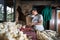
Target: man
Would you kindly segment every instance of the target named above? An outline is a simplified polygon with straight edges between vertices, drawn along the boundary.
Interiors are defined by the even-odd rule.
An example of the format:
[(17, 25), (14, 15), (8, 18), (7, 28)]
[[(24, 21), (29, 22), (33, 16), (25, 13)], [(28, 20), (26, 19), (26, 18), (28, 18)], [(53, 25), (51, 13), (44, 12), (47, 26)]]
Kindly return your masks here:
[(39, 15), (36, 9), (32, 9), (30, 17), (32, 18), (32, 23), (30, 23), (30, 25), (34, 25), (34, 29), (36, 30), (43, 31), (44, 30), (43, 23), (43, 17), (40, 13)]

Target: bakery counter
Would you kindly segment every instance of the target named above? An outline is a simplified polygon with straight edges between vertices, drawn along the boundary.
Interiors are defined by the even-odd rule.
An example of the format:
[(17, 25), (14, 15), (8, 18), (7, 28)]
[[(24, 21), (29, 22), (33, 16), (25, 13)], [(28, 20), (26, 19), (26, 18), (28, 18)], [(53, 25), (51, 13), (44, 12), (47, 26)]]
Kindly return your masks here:
[(36, 31), (31, 27), (28, 26), (28, 28), (26, 25), (22, 26), (21, 24), (17, 24), (17, 25), (14, 23), (4, 23), (6, 24), (0, 23), (0, 40), (2, 39), (5, 40), (5, 39), (8, 40), (60, 40), (60, 34), (55, 31), (49, 30), (40, 31)]

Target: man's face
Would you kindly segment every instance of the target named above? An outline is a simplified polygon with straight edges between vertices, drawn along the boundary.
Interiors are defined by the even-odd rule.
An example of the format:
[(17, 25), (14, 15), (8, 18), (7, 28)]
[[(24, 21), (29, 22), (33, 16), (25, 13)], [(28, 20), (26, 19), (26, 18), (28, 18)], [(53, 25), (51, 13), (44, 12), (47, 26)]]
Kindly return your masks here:
[(37, 10), (33, 10), (32, 13), (34, 15), (38, 14)]

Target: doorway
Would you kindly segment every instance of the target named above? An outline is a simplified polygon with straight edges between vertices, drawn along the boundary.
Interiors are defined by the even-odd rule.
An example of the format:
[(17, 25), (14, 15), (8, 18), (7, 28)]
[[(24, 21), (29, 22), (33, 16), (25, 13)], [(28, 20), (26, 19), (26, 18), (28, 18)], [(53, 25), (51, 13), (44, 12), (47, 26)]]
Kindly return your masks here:
[[(45, 7), (45, 5), (39, 5), (41, 6), (37, 5), (39, 6), (34, 5), (33, 8), (36, 8), (39, 14), (42, 14), (42, 11)], [(46, 30), (49, 30), (50, 24), (50, 20), (46, 22), (46, 25), (44, 22), (43, 20), (43, 25)], [(43, 17), (43, 19), (44, 19), (44, 18)]]
[(44, 7), (43, 5), (38, 6), (34, 5), (33, 8), (36, 8), (39, 14), (41, 14), (41, 12)]

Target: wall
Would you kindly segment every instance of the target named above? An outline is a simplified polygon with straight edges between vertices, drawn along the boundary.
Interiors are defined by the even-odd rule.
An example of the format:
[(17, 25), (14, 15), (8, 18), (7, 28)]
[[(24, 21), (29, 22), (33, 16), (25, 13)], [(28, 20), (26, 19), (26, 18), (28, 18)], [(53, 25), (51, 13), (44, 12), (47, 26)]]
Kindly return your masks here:
[(52, 17), (50, 21), (50, 28), (51, 30), (55, 30), (55, 9), (53, 9), (52, 12), (52, 16), (50, 17)]
[(19, 0), (16, 0), (16, 12), (15, 17), (15, 21), (18, 22), (18, 17), (19, 15), (17, 10), (18, 6), (20, 6), (21, 5)]
[(60, 8), (58, 7), (56, 11), (57, 15), (56, 13), (57, 17), (57, 32), (59, 32), (60, 34)]
[[(23, 4), (18, 0), (16, 2), (16, 18), (15, 16), (16, 20), (15, 18), (16, 22), (18, 22), (18, 17), (19, 15), (17, 11), (17, 7), (20, 6), (24, 15), (26, 16), (27, 15), (30, 11), (32, 9), (32, 5), (28, 3), (29, 4), (23, 3)], [(26, 20), (26, 17), (25, 17), (25, 21)], [(25, 23), (26, 23), (27, 22), (25, 22)]]

